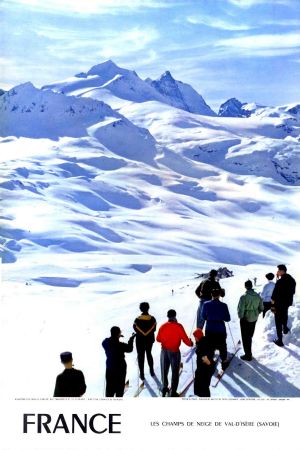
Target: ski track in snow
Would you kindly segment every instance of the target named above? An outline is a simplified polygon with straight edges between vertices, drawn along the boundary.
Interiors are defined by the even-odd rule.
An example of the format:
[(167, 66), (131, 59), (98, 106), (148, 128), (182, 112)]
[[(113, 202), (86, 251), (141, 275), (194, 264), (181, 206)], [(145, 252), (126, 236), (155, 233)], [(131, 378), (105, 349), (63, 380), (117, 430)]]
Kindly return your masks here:
[[(75, 366), (82, 369), (86, 377), (88, 397), (101, 397), (104, 393), (105, 358), (101, 343), (113, 325), (119, 325), (128, 339), (141, 301), (150, 301), (152, 313), (161, 325), (169, 308), (175, 308), (188, 333), (192, 333), (198, 301), (193, 293), (198, 283), (193, 275), (225, 264), (235, 276), (222, 281), (232, 318), (227, 340), (229, 352), (240, 336), (236, 307), (246, 279), (257, 277), (260, 287), (265, 283), (264, 274), (275, 269), (277, 263), (286, 263), (291, 274), (299, 281), (299, 202), (300, 178), (299, 119), (292, 121), (287, 109), (266, 109), (248, 118), (216, 117), (188, 113), (179, 100), (167, 98), (174, 83), (167, 75), (160, 80), (159, 91), (154, 90), (153, 84), (142, 83), (124, 69), (123, 78), (115, 77), (115, 68), (108, 64), (107, 78), (93, 73), (64, 82), (61, 86), (67, 95), (38, 90), (29, 83), (15, 89), (0, 100), (7, 114), (1, 127), (0, 154), (2, 168), (0, 184), (2, 202), (1, 231), (2, 277), (1, 330), (3, 338), (11, 337), (11, 345), (4, 348), (2, 359), (8, 361), (17, 353), (23, 377), (11, 383), (14, 397), (43, 397), (52, 395), (56, 375), (60, 372), (59, 353), (66, 350), (73, 351)], [(210, 389), (213, 397), (298, 397), (300, 393), (300, 306), (299, 295), (290, 311), (291, 333), (285, 337), (286, 347), (278, 348), (272, 342), (276, 332), (272, 314), (259, 318), (254, 339), (254, 360), (250, 363), (242, 362), (236, 355), (218, 386)], [(135, 351), (126, 356), (130, 383), (126, 396), (132, 396), (139, 384)], [(183, 358), (184, 364), (179, 387), (179, 391), (195, 370), (195, 358)], [(146, 386), (140, 396), (158, 396), (159, 381), (148, 376), (146, 368)], [(155, 373), (160, 380), (159, 358), (160, 346), (154, 344)], [(41, 365), (38, 357), (45, 353), (47, 362)], [(197, 98), (197, 105), (206, 108), (201, 99)], [(12, 338), (12, 332), (17, 329), (18, 339)], [(185, 395), (193, 395), (192, 386)], [(98, 101), (106, 99), (110, 106)], [(131, 87), (136, 88), (133, 100)]]

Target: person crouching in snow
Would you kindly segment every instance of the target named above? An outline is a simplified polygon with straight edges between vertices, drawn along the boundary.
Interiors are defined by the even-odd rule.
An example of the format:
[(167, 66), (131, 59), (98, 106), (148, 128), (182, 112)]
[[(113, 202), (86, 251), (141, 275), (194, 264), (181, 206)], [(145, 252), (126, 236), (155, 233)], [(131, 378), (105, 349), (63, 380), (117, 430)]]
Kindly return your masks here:
[(203, 320), (206, 322), (205, 332), (205, 336), (209, 339), (210, 345), (212, 346), (213, 352), (218, 349), (220, 353), (220, 357), (222, 362), (222, 369), (224, 369), (228, 366), (227, 355), (227, 348), (226, 339), (227, 335), (226, 331), (225, 322), (229, 322), (231, 320), (230, 315), (227, 304), (220, 301), (220, 298), (223, 293), (221, 289), (212, 289), (212, 300), (205, 302), (203, 306), (202, 315)]
[(195, 372), (194, 385), (194, 394), (200, 397), (210, 397), (210, 384), (215, 368), (215, 363), (213, 359), (208, 339), (204, 336), (203, 332), (199, 327), (194, 331), (193, 335), (196, 341), (197, 367)]
[(160, 356), (162, 380), (162, 396), (164, 397), (169, 393), (168, 380), (168, 374), (170, 366), (172, 371), (171, 388), (170, 397), (178, 397), (177, 389), (179, 381), (179, 373), (181, 358), (181, 354), (179, 349), (182, 341), (189, 347), (193, 347), (193, 343), (191, 339), (189, 339), (182, 325), (177, 322), (175, 310), (172, 309), (167, 312), (168, 321), (160, 327), (157, 335), (156, 340), (161, 343), (161, 356)]

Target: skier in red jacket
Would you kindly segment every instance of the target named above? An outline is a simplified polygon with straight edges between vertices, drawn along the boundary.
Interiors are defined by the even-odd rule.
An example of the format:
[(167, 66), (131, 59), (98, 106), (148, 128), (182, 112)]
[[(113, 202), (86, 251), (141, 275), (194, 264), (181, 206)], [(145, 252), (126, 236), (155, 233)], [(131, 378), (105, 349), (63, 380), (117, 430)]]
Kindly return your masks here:
[(189, 347), (193, 347), (193, 342), (188, 337), (182, 325), (177, 322), (175, 310), (172, 309), (167, 312), (168, 321), (161, 326), (158, 332), (156, 339), (162, 345), (160, 361), (161, 361), (162, 386), (162, 395), (164, 398), (168, 392), (169, 394), (168, 379), (168, 373), (171, 365), (172, 376), (170, 397), (178, 397), (177, 389), (179, 381), (179, 371), (181, 359), (181, 356), (179, 348), (182, 341)]

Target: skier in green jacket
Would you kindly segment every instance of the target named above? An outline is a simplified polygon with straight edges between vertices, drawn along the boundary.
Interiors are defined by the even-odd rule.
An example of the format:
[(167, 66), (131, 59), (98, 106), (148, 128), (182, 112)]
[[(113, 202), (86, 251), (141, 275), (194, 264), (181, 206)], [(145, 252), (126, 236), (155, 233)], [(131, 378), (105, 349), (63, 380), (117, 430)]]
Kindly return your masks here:
[(264, 311), (263, 301), (259, 295), (253, 289), (251, 280), (247, 280), (245, 283), (246, 293), (243, 295), (241, 297), (238, 304), (238, 316), (240, 320), (240, 324), (242, 339), (243, 346), (245, 354), (241, 358), (242, 360), (251, 361), (252, 359), (252, 338), (254, 333), (256, 322), (260, 313)]

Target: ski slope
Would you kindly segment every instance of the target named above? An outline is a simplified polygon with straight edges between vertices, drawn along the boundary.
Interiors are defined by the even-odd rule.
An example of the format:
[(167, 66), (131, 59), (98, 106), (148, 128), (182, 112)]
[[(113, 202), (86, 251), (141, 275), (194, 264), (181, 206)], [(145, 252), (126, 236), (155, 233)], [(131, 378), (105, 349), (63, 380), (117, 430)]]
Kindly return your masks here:
[[(2, 202), (1, 227), (2, 282), (1, 319), (1, 338), (11, 344), (3, 349), (3, 359), (10, 363), (12, 382), (4, 394), (16, 397), (47, 397), (52, 395), (56, 375), (62, 370), (58, 355), (65, 350), (73, 351), (75, 366), (83, 370), (88, 385), (86, 397), (102, 397), (104, 392), (105, 356), (101, 344), (113, 325), (120, 326), (126, 339), (131, 335), (133, 319), (139, 314), (138, 304), (148, 300), (159, 325), (165, 321), (167, 309), (176, 308), (179, 320), (190, 334), (193, 330), (198, 301), (194, 293), (198, 281), (194, 275), (225, 265), (234, 272), (234, 277), (221, 281), (232, 318), (228, 335), (228, 347), (230, 351), (240, 337), (236, 308), (247, 278), (258, 278), (258, 291), (263, 286), (265, 273), (276, 270), (276, 264), (286, 263), (290, 273), (299, 281), (299, 218), (300, 164), (298, 111), (278, 108), (276, 117), (269, 113), (242, 118), (194, 114), (157, 98), (149, 100), (138, 92), (140, 101), (124, 100), (126, 94), (114, 91), (112, 104), (108, 105), (96, 98), (88, 98), (89, 82), (100, 74), (76, 77), (81, 92), (73, 90), (72, 80), (62, 82), (67, 94), (50, 91), (50, 87), (40, 90), (28, 82), (0, 96), (0, 108), (6, 119), (0, 123), (1, 194)], [(271, 313), (258, 321), (254, 341), (254, 362), (241, 362), (237, 355), (219, 384), (212, 392), (212, 397), (298, 397), (300, 392), (299, 367), (299, 293), (290, 312), (292, 331), (285, 339), (286, 347), (278, 348), (271, 342), (275, 336), (274, 320)], [(130, 386), (126, 396), (133, 395), (139, 384), (135, 351), (127, 357)], [(184, 362), (181, 385), (192, 375), (196, 363), (192, 359)], [(159, 389), (145, 372), (150, 385), (140, 396), (156, 396)], [(155, 344), (153, 351), (156, 363), (155, 371), (159, 377), (159, 345)], [(117, 75), (108, 71), (105, 84)], [(23, 370), (21, 379), (17, 367)]]

